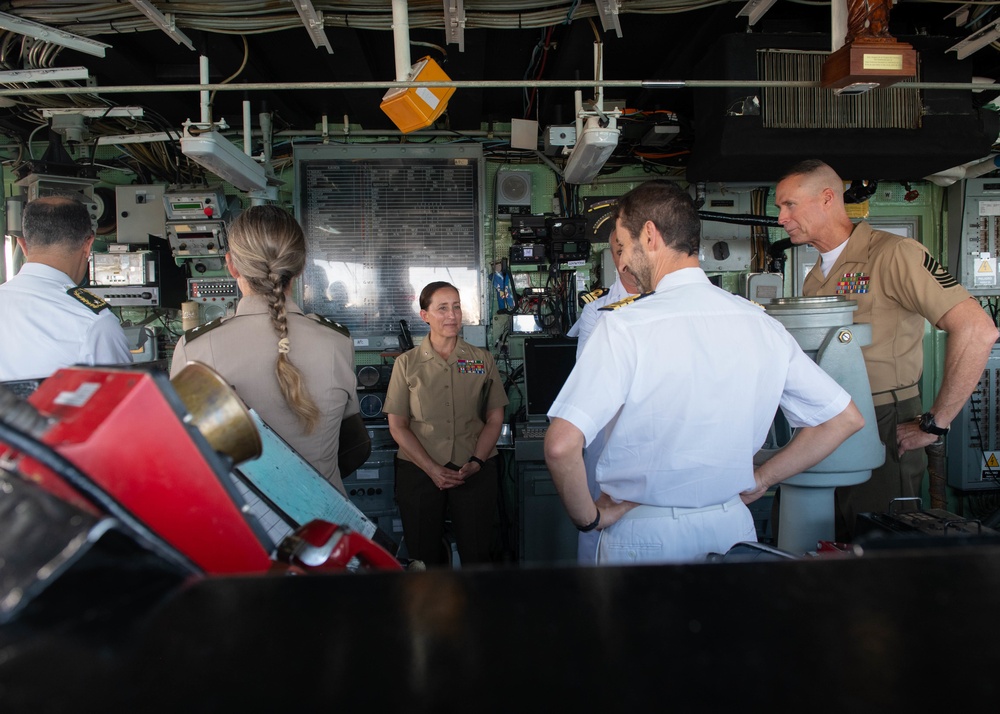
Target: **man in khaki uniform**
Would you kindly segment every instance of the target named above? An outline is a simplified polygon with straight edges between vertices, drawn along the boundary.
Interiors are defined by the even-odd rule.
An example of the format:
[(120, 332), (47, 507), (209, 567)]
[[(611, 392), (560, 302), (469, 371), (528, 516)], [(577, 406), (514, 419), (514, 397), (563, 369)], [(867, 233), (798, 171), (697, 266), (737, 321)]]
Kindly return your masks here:
[[(886, 461), (865, 484), (837, 489), (837, 539), (847, 542), (853, 539), (857, 513), (886, 511), (892, 498), (920, 496), (923, 476), (927, 463), (924, 448), (941, 438), (977, 386), (998, 335), (996, 325), (974, 298), (915, 240), (872, 229), (865, 221), (855, 226), (847, 215), (843, 199), (843, 181), (829, 165), (812, 159), (790, 169), (776, 186), (776, 201), (780, 223), (794, 245), (811, 244), (823, 257), (807, 276), (803, 286), (804, 295), (845, 295), (859, 304), (853, 322), (872, 325), (872, 344), (862, 349), (871, 386), (880, 436), (886, 447)], [(923, 413), (919, 384), (923, 366), (924, 319), (949, 334), (941, 387), (929, 411)]]

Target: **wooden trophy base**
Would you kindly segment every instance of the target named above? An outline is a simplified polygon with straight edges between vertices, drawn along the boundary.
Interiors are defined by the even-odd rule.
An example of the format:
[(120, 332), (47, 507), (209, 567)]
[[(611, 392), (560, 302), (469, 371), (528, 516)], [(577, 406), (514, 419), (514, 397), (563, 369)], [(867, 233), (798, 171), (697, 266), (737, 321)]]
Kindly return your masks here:
[(850, 44), (846, 45), (829, 55), (822, 66), (821, 77), (821, 87), (836, 89), (856, 84), (861, 85), (887, 86), (906, 78), (916, 76), (916, 62), (917, 54), (911, 45), (891, 39), (886, 40), (870, 39), (856, 39)]

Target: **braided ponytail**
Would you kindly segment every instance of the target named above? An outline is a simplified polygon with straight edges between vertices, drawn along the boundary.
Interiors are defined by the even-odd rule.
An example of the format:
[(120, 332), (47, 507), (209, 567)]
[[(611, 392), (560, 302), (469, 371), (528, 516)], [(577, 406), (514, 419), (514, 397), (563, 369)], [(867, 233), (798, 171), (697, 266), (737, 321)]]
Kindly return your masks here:
[(301, 227), (290, 213), (274, 204), (248, 207), (231, 225), (229, 231), (229, 249), (234, 265), (252, 290), (266, 298), (272, 325), (277, 335), (275, 375), (286, 403), (298, 417), (308, 434), (314, 430), (319, 420), (320, 412), (307, 390), (302, 374), (290, 359), (291, 345), (288, 336), (286, 301), (286, 291), (292, 280), (303, 271), (305, 264), (305, 240)]

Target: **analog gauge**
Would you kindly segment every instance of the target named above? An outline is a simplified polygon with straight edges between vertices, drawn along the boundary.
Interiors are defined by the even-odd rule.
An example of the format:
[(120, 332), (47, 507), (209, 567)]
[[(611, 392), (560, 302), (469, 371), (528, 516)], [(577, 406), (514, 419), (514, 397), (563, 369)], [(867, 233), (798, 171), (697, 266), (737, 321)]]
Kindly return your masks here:
[(383, 395), (367, 394), (361, 398), (359, 405), (360, 412), (363, 418), (373, 418), (381, 416), (383, 403)]
[(357, 378), (359, 386), (365, 388), (373, 387), (378, 384), (380, 377), (380, 372), (378, 368), (374, 366), (369, 365), (360, 368), (357, 373)]

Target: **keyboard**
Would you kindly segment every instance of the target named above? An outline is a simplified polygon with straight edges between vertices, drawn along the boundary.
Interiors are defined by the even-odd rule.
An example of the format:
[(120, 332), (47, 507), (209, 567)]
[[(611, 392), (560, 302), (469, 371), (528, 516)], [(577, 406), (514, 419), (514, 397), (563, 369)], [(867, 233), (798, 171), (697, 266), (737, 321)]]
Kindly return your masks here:
[(521, 438), (528, 439), (544, 439), (547, 431), (548, 425), (525, 425), (521, 434)]

